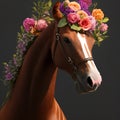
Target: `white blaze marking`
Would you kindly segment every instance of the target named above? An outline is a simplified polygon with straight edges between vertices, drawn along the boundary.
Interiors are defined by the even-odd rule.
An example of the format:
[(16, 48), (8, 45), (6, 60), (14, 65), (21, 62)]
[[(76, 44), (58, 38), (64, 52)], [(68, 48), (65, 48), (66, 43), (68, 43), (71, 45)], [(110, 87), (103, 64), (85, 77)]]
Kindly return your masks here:
[(83, 37), (78, 31), (77, 35), (81, 45), (85, 58), (91, 57), (91, 54), (88, 47), (84, 34)]
[[(95, 83), (100, 84), (102, 80), (101, 76), (94, 62), (95, 61), (88, 61), (87, 63), (89, 67), (89, 71), (88, 75), (92, 78), (93, 82), (93, 85)], [(77, 36), (79, 41), (81, 45), (84, 56), (86, 58), (92, 57), (91, 53), (90, 52), (89, 47), (88, 47), (86, 39), (84, 35), (81, 35), (78, 31)]]

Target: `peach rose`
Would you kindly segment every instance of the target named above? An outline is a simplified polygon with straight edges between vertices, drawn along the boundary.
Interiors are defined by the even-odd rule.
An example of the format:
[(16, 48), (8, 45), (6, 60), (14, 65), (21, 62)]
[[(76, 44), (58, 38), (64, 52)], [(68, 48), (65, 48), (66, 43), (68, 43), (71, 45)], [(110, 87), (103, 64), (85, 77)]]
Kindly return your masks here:
[(93, 18), (94, 16), (96, 20), (102, 20), (104, 18), (104, 14), (102, 10), (100, 9), (93, 9), (92, 14)]
[(76, 2), (70, 2), (68, 5), (69, 8), (75, 11), (77, 11), (81, 9), (81, 6)]
[(88, 15), (85, 11), (81, 10), (80, 10), (77, 12), (78, 16), (79, 14), (81, 19), (87, 17), (88, 17)]

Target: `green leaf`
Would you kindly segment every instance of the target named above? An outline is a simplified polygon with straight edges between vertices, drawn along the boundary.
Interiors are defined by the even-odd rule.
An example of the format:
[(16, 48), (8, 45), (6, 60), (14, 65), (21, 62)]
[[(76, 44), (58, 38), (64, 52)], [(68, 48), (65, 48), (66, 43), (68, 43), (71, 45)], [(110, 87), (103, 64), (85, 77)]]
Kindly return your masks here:
[(106, 31), (102, 33), (103, 35), (107, 34), (108, 31)]
[(34, 4), (32, 5), (37, 6), (37, 3), (35, 2), (32, 3)]
[(76, 31), (80, 31), (81, 29), (82, 28), (74, 24), (72, 26), (71, 24), (71, 29), (72, 29)]
[(100, 47), (101, 43), (98, 41), (96, 41), (95, 44), (99, 46), (97, 47)]
[(52, 4), (52, 2), (53, 1), (49, 0), (45, 5), (48, 9), (51, 8)]
[(3, 62), (3, 65), (6, 66), (7, 64), (7, 62)]
[(98, 38), (98, 42), (102, 42), (104, 40), (100, 35)]
[(22, 33), (24, 33), (24, 26), (23, 28), (22, 24), (20, 28)]
[(105, 23), (109, 21), (109, 19), (110, 18), (106, 17), (101, 21)]
[(37, 11), (37, 8), (35, 7), (32, 8), (34, 9), (32, 10)]
[(59, 27), (63, 27), (67, 25), (67, 21), (65, 17), (64, 17), (59, 21), (58, 26)]

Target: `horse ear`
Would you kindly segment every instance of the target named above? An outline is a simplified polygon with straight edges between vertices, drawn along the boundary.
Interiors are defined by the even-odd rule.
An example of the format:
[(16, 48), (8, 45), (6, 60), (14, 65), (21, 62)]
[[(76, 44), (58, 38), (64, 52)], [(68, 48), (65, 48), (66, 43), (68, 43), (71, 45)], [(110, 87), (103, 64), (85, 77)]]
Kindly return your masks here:
[(63, 16), (63, 15), (60, 10), (60, 4), (62, 3), (59, 2), (55, 2), (57, 3), (53, 6), (53, 10), (52, 11), (54, 19), (58, 22)]

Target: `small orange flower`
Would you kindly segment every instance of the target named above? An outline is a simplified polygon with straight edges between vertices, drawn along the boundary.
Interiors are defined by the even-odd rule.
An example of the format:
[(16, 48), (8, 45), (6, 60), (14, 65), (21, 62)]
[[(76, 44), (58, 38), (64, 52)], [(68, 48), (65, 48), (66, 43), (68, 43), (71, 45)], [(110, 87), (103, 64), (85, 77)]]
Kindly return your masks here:
[(92, 14), (93, 18), (94, 16), (96, 20), (102, 20), (104, 18), (104, 14), (102, 10), (100, 9), (93, 9)]
[(72, 10), (77, 11), (81, 9), (81, 6), (76, 2), (71, 2), (68, 4), (68, 8), (69, 6)]
[(39, 33), (35, 28), (36, 27), (32, 27), (30, 31), (30, 33), (36, 36), (40, 34)]
[(80, 17), (82, 19), (86, 17), (88, 17), (88, 15), (85, 11), (81, 10), (80, 9), (77, 13)]

